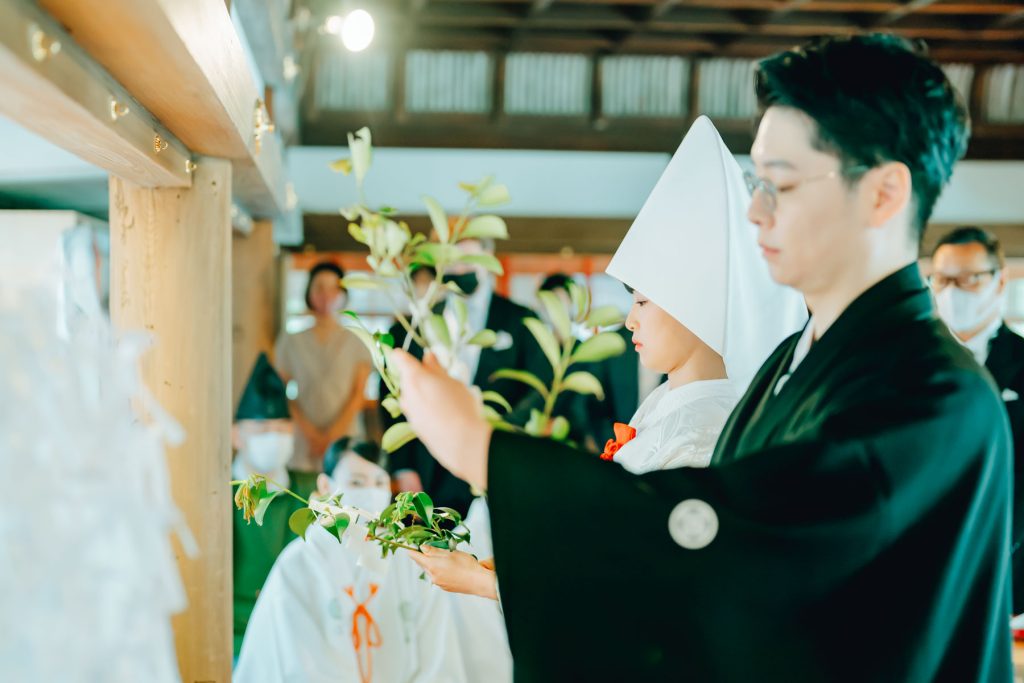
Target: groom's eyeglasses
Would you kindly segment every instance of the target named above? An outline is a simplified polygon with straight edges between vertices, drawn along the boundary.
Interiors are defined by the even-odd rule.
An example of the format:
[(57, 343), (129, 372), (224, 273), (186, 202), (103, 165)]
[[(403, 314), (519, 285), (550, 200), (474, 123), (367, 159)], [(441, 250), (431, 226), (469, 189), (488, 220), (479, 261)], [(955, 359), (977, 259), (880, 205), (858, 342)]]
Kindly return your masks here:
[(768, 179), (762, 178), (750, 171), (744, 171), (744, 179), (748, 190), (752, 198), (757, 191), (761, 191), (765, 206), (769, 213), (774, 213), (777, 207), (779, 193), (789, 191), (804, 183), (840, 177), (844, 172), (854, 174), (863, 173), (870, 170), (870, 166), (858, 165), (843, 169), (838, 169), (819, 175), (801, 179), (787, 185), (781, 189)]

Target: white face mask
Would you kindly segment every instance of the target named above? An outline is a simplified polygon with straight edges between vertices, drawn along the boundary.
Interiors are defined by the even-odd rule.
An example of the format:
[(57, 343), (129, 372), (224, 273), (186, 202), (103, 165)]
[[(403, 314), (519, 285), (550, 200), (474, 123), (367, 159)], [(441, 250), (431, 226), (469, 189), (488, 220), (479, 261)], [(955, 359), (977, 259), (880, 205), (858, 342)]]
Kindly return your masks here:
[(391, 491), (387, 489), (373, 487), (366, 488), (341, 489), (342, 497), (342, 504), (358, 508), (372, 514), (376, 517), (391, 503)]
[(976, 329), (1000, 311), (1002, 304), (1002, 297), (998, 295), (999, 279), (995, 276), (989, 286), (978, 292), (967, 292), (953, 285), (948, 286), (936, 295), (937, 313), (954, 332), (964, 333)]
[(391, 503), (391, 495), (389, 485), (389, 478), (385, 470), (378, 465), (367, 460), (355, 453), (348, 453), (337, 464), (329, 479), (331, 489), (342, 494), (342, 505), (357, 507), (376, 516)]
[(255, 471), (266, 474), (277, 471), (284, 467), (291, 458), (293, 451), (293, 436), (287, 433), (279, 432), (264, 432), (251, 435), (246, 439), (245, 458)]

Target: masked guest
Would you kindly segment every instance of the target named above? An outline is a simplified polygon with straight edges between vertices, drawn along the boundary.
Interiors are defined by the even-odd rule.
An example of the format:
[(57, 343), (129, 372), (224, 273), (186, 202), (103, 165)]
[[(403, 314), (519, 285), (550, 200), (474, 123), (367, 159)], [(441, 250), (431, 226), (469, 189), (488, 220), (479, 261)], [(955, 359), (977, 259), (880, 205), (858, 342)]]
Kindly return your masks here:
[[(455, 360), (460, 366), (461, 381), (478, 385), (482, 390), (496, 390), (514, 406), (520, 403), (531, 390), (522, 384), (505, 380), (491, 381), (490, 377), (497, 370), (507, 368), (521, 369), (534, 366), (538, 354), (531, 353), (536, 343), (522, 322), (524, 318), (535, 316), (531, 311), (494, 292), (494, 278), (482, 265), (463, 263), (450, 267), (444, 281), (454, 283), (466, 296), (469, 330), (490, 329), (497, 333), (497, 342), (492, 348), (465, 347), (461, 356)], [(452, 475), (432, 458), (419, 442), (413, 442), (391, 454), (388, 465), (398, 491), (426, 491), (436, 504), (454, 508), (465, 516), (473, 499), (468, 485)], [(457, 246), (465, 255), (494, 256), (493, 240), (464, 240)], [(436, 306), (453, 327), (455, 323), (450, 300)], [(397, 347), (402, 347), (405, 337), (405, 330), (397, 324), (390, 329)], [(418, 357), (423, 353), (419, 346), (413, 343), (409, 350)], [(395, 421), (386, 413), (381, 413), (386, 427)]]
[[(237, 452), (232, 467), (233, 479), (244, 480), (252, 474), (263, 474), (277, 484), (267, 484), (271, 490), (278, 485), (288, 488), (305, 497), (316, 488), (316, 474), (288, 470), (287, 466), (293, 453), (293, 429), (284, 382), (271, 365), (265, 354), (259, 355), (238, 406), (232, 431), (233, 445)], [(286, 494), (273, 499), (266, 511), (262, 525), (245, 521), (241, 510), (235, 510), (233, 519), (234, 655), (238, 655), (250, 615), (268, 574), (278, 554), (294, 537), (288, 526), (289, 516), (303, 504)]]
[[(382, 561), (378, 545), (361, 537), (357, 525), (350, 525), (341, 542), (316, 523), (307, 530), (305, 539), (294, 539), (277, 560), (256, 603), (233, 678), (238, 683), (279, 683), (285, 681), (316, 683), (347, 681), (362, 683), (467, 683), (451, 608), (451, 597), (419, 578), (419, 569), (402, 554)], [(342, 504), (359, 508), (376, 517), (390, 502), (389, 474), (380, 466), (380, 450), (375, 444), (342, 440), (330, 446), (324, 460), (325, 471), (318, 480), (319, 495), (342, 493)]]
[(985, 366), (996, 381), (1009, 417), (1014, 441), (1014, 495), (1012, 539), (1013, 614), (1024, 613), (1024, 553), (1020, 548), (1024, 532), (1024, 403), (1024, 339), (1012, 331), (1004, 322), (1003, 315), (1008, 277), (1004, 253), (998, 239), (989, 232), (977, 227), (961, 227), (942, 237), (934, 251), (930, 283), (936, 302), (937, 312), (954, 334), (973, 354), (978, 363)]

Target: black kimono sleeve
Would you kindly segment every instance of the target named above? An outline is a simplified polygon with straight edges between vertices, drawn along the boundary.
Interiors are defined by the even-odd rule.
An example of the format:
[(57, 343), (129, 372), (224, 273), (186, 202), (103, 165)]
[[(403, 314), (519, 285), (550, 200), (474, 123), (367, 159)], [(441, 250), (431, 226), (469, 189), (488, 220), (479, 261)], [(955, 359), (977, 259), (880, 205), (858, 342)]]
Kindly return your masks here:
[[(934, 400), (912, 403), (897, 394), (834, 414), (815, 436), (790, 441), (714, 468), (659, 471), (641, 476), (553, 443), (499, 433), (492, 440), (489, 470), (489, 499), (498, 575), (518, 681), (900, 681), (1011, 681), (1008, 618), (1009, 454), (1006, 425), (990, 388), (976, 375), (965, 373), (937, 380)], [(705, 503), (718, 527), (710, 544), (697, 550), (681, 546), (668, 525), (675, 509), (691, 499)]]

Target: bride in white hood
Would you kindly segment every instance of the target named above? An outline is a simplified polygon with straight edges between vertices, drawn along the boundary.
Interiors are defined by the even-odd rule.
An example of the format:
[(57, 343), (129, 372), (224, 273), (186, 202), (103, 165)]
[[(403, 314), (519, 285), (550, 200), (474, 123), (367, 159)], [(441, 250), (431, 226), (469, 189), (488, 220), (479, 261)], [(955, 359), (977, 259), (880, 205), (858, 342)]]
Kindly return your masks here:
[[(808, 319), (804, 301), (796, 291), (774, 283), (758, 250), (755, 227), (745, 218), (750, 199), (740, 167), (708, 118), (701, 116), (691, 127), (614, 255), (607, 271), (633, 292), (634, 302), (626, 321), (644, 367), (669, 376), (667, 381), (650, 394), (627, 425), (616, 425), (617, 440), (609, 441), (601, 457), (636, 473), (686, 466), (706, 468), (728, 417), (759, 367), (783, 340), (801, 329)], [(425, 554), (411, 554), (434, 582), (448, 590), (496, 598), (494, 574), (464, 553), (427, 549)], [(471, 526), (476, 543), (477, 528)]]
[(708, 118), (701, 116), (691, 127), (612, 259), (607, 272), (632, 290), (634, 302), (626, 322), (643, 365), (668, 377), (642, 404), (617, 444), (608, 446), (605, 456), (635, 473), (685, 466), (707, 467), (722, 427), (758, 368), (782, 340), (802, 328), (808, 315), (802, 298), (797, 292), (774, 283), (758, 250), (755, 229), (745, 217), (750, 198), (740, 167)]

